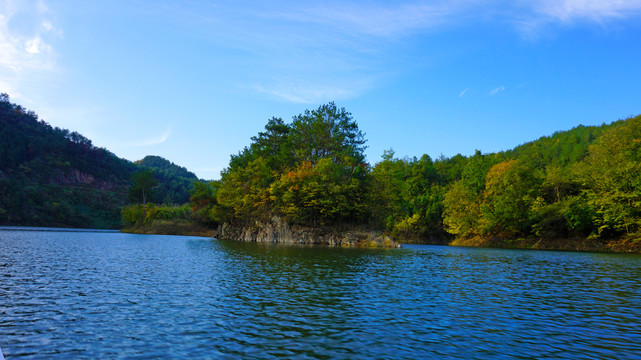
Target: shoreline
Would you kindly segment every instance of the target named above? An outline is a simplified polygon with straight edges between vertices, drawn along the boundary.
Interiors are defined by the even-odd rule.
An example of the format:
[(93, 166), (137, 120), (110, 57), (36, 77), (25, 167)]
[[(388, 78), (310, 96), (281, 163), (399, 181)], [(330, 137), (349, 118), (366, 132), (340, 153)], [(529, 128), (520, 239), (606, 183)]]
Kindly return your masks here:
[[(464, 239), (455, 239), (447, 243), (437, 245), (444, 246), (532, 250), (587, 252), (621, 254), (641, 254), (641, 241), (635, 241), (631, 239), (584, 239), (580, 238), (560, 239), (525, 238), (512, 239), (471, 237)], [(136, 227), (127, 227), (120, 229), (57, 228), (53, 227), (23, 226), (0, 226), (0, 231), (57, 231), (62, 232), (66, 231), (75, 232), (117, 232), (146, 235), (163, 235), (196, 236), (214, 238), (219, 238), (218, 230), (187, 222), (173, 221), (154, 221), (154, 223)], [(404, 242), (402, 238), (394, 241), (401, 245), (434, 245), (427, 242), (413, 241)]]
[[(484, 239), (474, 238), (472, 239), (457, 239), (445, 244), (436, 244), (424, 242), (403, 242), (402, 239), (394, 241), (401, 247), (408, 245), (428, 245), (498, 249), (528, 250), (582, 252), (621, 254), (641, 254), (641, 242), (635, 242), (631, 240), (621, 239), (603, 241), (597, 240), (563, 239), (564, 243), (569, 246), (558, 246), (553, 239), (516, 239), (512, 240), (498, 239)], [(144, 229), (124, 229), (120, 232), (137, 234), (156, 235), (172, 235), (195, 236), (218, 238), (218, 230), (211, 230), (199, 232), (188, 232), (182, 233), (157, 231), (151, 227)], [(236, 240), (224, 236), (224, 239), (243, 242), (264, 242), (289, 244), (285, 242)], [(333, 246), (330, 244), (320, 244), (324, 246)], [(355, 246), (358, 247), (375, 247), (373, 246)]]
[(192, 236), (211, 237), (213, 238), (217, 237), (218, 233), (217, 229), (213, 229), (184, 220), (155, 220), (149, 223), (141, 225), (127, 227), (120, 229), (120, 232), (134, 234), (157, 235), (169, 235)]
[(517, 249), (555, 251), (591, 252), (602, 253), (641, 254), (641, 242), (623, 238), (619, 239), (598, 239), (576, 238), (559, 238), (555, 239), (551, 238), (523, 238), (511, 239), (494, 237), (492, 238), (472, 237), (463, 239), (456, 239), (450, 242), (447, 246), (474, 247), (484, 248)]

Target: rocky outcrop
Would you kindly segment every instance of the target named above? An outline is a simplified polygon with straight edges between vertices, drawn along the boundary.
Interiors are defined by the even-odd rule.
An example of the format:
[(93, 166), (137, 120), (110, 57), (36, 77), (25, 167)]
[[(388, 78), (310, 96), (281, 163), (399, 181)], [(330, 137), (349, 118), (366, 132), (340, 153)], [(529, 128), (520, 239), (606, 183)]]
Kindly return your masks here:
[(111, 182), (100, 179), (96, 179), (93, 175), (82, 172), (76, 169), (72, 169), (70, 170), (56, 175), (58, 176), (53, 176), (49, 179), (49, 183), (52, 184), (67, 186), (69, 185), (74, 186), (83, 185), (104, 191), (113, 191), (123, 186), (113, 182)]
[(289, 244), (319, 245), (349, 247), (376, 247), (395, 248), (401, 246), (389, 237), (376, 232), (358, 231), (336, 231), (329, 228), (313, 228), (294, 225), (291, 225), (279, 218), (275, 217), (268, 221), (258, 221), (240, 226), (226, 223), (219, 226), (218, 233), (219, 238), (250, 242), (278, 243)]

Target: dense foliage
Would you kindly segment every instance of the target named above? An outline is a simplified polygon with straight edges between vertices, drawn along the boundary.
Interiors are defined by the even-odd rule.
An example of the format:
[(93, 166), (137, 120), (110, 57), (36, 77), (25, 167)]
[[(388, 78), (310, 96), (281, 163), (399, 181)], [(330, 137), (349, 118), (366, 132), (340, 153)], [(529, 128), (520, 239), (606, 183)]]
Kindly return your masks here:
[(181, 206), (157, 205), (152, 203), (148, 203), (144, 205), (128, 205), (122, 208), (121, 215), (125, 225), (141, 225), (146, 224), (154, 220), (192, 220), (192, 210), (190, 204), (185, 204)]
[(265, 131), (252, 138), (252, 144), (236, 155), (232, 155), (229, 167), (225, 169), (219, 182), (196, 185), (191, 199), (195, 211), (203, 221), (218, 222), (245, 222), (260, 218), (268, 219), (276, 214), (292, 223), (314, 226), (367, 221), (368, 166), (364, 161), (365, 138), (351, 115), (342, 108), (338, 108), (333, 102), (294, 117), (291, 123), (287, 124), (280, 118), (271, 118), (265, 127)]
[(141, 160), (134, 162), (141, 168), (151, 170), (153, 177), (157, 182), (151, 195), (148, 200), (155, 203), (162, 204), (184, 204), (189, 202), (190, 192), (193, 187), (193, 183), (198, 180), (197, 176), (183, 167), (177, 165), (170, 161), (158, 156), (150, 156), (145, 157)]
[(142, 160), (140, 165), (119, 158), (107, 150), (93, 146), (91, 141), (78, 133), (54, 127), (39, 119), (35, 113), (11, 102), (8, 95), (0, 93), (0, 225), (60, 226), (104, 228), (115, 228), (121, 226), (120, 208), (127, 203), (128, 189), (132, 183), (131, 175), (143, 169), (151, 169), (163, 196), (150, 199), (158, 202), (187, 203), (192, 184), (186, 184), (187, 179), (192, 182), (196, 180), (194, 175), (174, 166), (169, 166), (157, 158), (148, 161)]
[(289, 125), (279, 118), (271, 118), (265, 127), (242, 152), (233, 156), (220, 181), (196, 184), (191, 198), (194, 211), (202, 222), (247, 222), (276, 215), (290, 222), (312, 226), (325, 225), (356, 224), (384, 230), (404, 241), (447, 242), (454, 237), (463, 238), (621, 238), (636, 239), (641, 235), (641, 116), (601, 126), (582, 126), (528, 143), (506, 152), (484, 154), (479, 151), (468, 157), (460, 155), (435, 160), (426, 155), (416, 158), (395, 159), (393, 150), (386, 151), (381, 160), (372, 167), (364, 161), (365, 138), (350, 114), (331, 103), (296, 116)]
[(551, 137), (546, 137), (504, 153), (484, 155), (478, 154), (468, 159), (468, 165), (475, 157), (487, 159), (488, 164), (477, 172), (476, 178), (484, 181), (468, 181), (464, 175), (450, 184), (444, 198), (443, 226), (451, 233), (463, 237), (489, 237), (510, 238), (525, 237), (554, 238), (617, 238), (638, 239), (641, 235), (639, 226), (641, 218), (641, 169), (639, 165), (641, 158), (641, 116), (597, 127), (580, 126), (569, 131), (557, 133)]

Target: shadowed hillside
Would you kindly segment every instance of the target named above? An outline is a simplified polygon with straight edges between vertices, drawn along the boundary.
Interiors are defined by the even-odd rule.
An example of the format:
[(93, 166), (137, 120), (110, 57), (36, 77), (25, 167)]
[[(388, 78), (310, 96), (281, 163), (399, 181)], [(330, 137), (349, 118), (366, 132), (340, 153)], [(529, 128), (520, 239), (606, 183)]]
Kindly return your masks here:
[(197, 176), (161, 158), (153, 156), (153, 161), (144, 160), (137, 164), (119, 158), (106, 149), (95, 147), (90, 140), (78, 133), (52, 126), (42, 120), (33, 112), (11, 102), (8, 95), (2, 94), (0, 98), (0, 224), (7, 225), (104, 228), (117, 228), (121, 226), (120, 210), (128, 201), (128, 190), (131, 184), (131, 175), (142, 168), (151, 168), (158, 181), (158, 194), (162, 194), (162, 201), (188, 203), (191, 186)]

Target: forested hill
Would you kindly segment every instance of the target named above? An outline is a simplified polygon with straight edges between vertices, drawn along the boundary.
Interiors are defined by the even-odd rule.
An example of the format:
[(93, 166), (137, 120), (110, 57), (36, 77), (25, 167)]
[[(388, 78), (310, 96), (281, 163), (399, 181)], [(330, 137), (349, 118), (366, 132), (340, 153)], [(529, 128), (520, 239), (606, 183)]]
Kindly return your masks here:
[(427, 155), (411, 158), (397, 158), (391, 149), (373, 166), (363, 162), (364, 137), (350, 113), (331, 103), (295, 116), (290, 124), (273, 117), (243, 151), (233, 156), (220, 181), (197, 185), (192, 198), (192, 205), (200, 219), (235, 225), (260, 219), (267, 221), (276, 216), (288, 222), (313, 227), (366, 227), (385, 231), (401, 242), (413, 241), (470, 245), (510, 246), (586, 249), (641, 249), (641, 187), (641, 116), (599, 126), (581, 126), (527, 143), (508, 151), (433, 159)]
[(139, 167), (150, 169), (154, 172), (154, 177), (158, 180), (158, 184), (150, 199), (151, 202), (159, 204), (163, 203), (170, 204), (183, 204), (189, 202), (190, 192), (193, 187), (193, 183), (198, 180), (197, 176), (183, 167), (177, 165), (161, 157), (149, 155), (141, 160), (135, 162)]
[[(90, 140), (78, 133), (52, 126), (42, 120), (33, 112), (11, 102), (7, 94), (0, 94), (0, 225), (57, 226), (103, 228), (115, 228), (120, 226), (120, 208), (128, 202), (128, 190), (131, 184), (131, 174), (141, 170), (142, 166), (120, 158), (105, 149), (94, 146)], [(157, 174), (158, 186), (166, 193), (179, 194), (175, 198), (170, 196), (170, 200), (178, 199), (181, 203), (188, 201), (190, 187), (196, 177), (178, 166), (161, 166), (161, 158), (157, 158), (154, 163), (147, 165)]]
[(624, 123), (623, 119), (609, 124), (605, 124), (598, 126), (586, 126), (580, 125), (568, 131), (557, 131), (551, 136), (544, 136), (535, 141), (530, 142), (519, 146), (511, 150), (505, 151), (506, 158), (519, 159), (542, 166), (549, 165), (564, 166), (581, 161), (587, 153), (589, 145), (593, 143), (601, 134), (604, 130)]
[(135, 162), (137, 164), (143, 167), (155, 169), (166, 174), (169, 177), (178, 177), (192, 180), (198, 180), (197, 176), (193, 173), (189, 171), (185, 168), (177, 165), (170, 161), (159, 156), (149, 155), (140, 160)]

